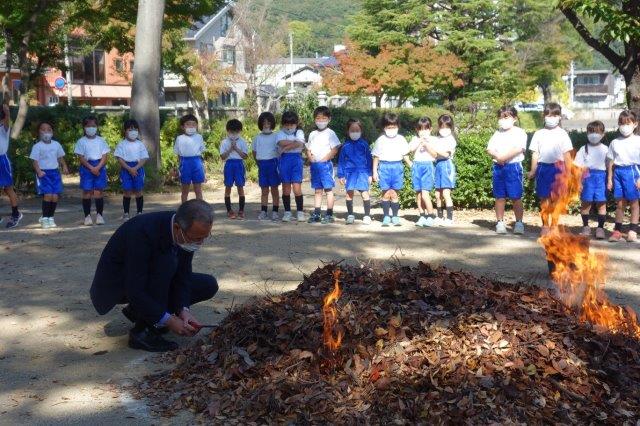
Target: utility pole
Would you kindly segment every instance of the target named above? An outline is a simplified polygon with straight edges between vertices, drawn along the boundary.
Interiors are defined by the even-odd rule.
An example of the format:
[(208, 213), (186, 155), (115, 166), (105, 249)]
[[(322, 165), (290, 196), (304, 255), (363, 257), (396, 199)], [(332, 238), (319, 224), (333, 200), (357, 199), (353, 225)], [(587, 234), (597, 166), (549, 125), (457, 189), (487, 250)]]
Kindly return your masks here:
[(68, 106), (72, 106), (73, 101), (72, 96), (72, 75), (70, 63), (68, 41), (68, 36), (65, 35), (64, 40), (64, 62), (66, 69), (65, 77), (66, 79), (67, 90)]
[(574, 85), (575, 73), (575, 66), (574, 61), (571, 61), (570, 68), (569, 82), (570, 98), (569, 103), (572, 108), (574, 103), (575, 89)]
[(287, 96), (291, 101), (295, 96), (295, 91), (293, 77), (294, 72), (293, 57), (293, 34), (291, 31), (289, 34), (289, 40), (290, 62), (290, 68), (291, 66), (290, 75), (290, 88), (288, 92)]

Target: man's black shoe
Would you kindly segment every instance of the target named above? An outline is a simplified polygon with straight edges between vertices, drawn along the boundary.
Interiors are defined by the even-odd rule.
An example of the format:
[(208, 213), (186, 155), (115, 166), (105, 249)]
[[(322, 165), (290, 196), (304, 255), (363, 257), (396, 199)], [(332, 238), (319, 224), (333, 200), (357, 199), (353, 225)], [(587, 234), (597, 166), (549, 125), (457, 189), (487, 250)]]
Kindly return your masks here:
[(174, 350), (178, 348), (178, 344), (164, 339), (160, 335), (157, 330), (155, 330), (147, 326), (143, 328), (139, 327), (138, 324), (129, 332), (129, 340), (128, 344), (131, 349), (139, 349), (151, 352), (165, 352)]
[(126, 305), (122, 310), (123, 315), (130, 321), (134, 323), (137, 321), (137, 320), (130, 306), (131, 305)]

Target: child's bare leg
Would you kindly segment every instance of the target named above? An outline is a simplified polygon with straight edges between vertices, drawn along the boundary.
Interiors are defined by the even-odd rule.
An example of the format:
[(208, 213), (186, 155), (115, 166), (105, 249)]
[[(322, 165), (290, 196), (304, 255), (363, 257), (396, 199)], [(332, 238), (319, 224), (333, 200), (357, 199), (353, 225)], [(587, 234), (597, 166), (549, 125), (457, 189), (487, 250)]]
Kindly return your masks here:
[(293, 183), (292, 185), (293, 191), (295, 196), (301, 196), (302, 194), (301, 183)]
[(202, 184), (195, 184), (194, 182), (193, 187), (194, 191), (196, 198), (196, 199), (201, 200), (203, 199), (202, 188)]
[(549, 217), (550, 216), (544, 212), (548, 210), (550, 203), (550, 199), (548, 198), (542, 198), (540, 204), (541, 210), (541, 214), (542, 226), (547, 228), (550, 224)]
[[(268, 204), (268, 200), (270, 188), (268, 187), (261, 187), (261, 206), (267, 206)], [(272, 199), (275, 201), (275, 198)]]
[(422, 192), (421, 191), (417, 191), (416, 194), (416, 202), (418, 210), (419, 215), (422, 216), (424, 213)]
[(292, 185), (293, 191), (295, 196), (296, 210), (298, 213), (303, 212), (303, 198), (302, 194), (301, 183), (293, 183)]
[(4, 188), (4, 191), (9, 199), (11, 207), (15, 207), (14, 208), (18, 206), (18, 198), (16, 193), (13, 187), (9, 186)]
[(390, 201), (394, 202), (394, 203), (398, 202), (399, 198), (397, 192), (394, 190), (392, 189), (388, 191)]
[[(347, 201), (351, 201), (353, 200), (354, 192), (353, 190), (349, 190), (351, 191), (346, 191), (346, 197), (345, 197)], [(363, 199), (364, 197), (364, 191), (363, 193)]]
[[(279, 187), (276, 185), (271, 187), (271, 191), (272, 201), (274, 207), (279, 207)], [(266, 201), (268, 204), (268, 194), (267, 197), (267, 201)]]
[(513, 200), (513, 208), (515, 216), (517, 222), (521, 222), (523, 221), (524, 209), (522, 199), (515, 199), (517, 200)]
[(183, 203), (187, 201), (188, 199), (190, 187), (190, 184), (182, 184), (181, 187), (181, 202)]
[(329, 210), (333, 210), (335, 201), (335, 198), (334, 193), (332, 189), (327, 189), (325, 191), (327, 199), (327, 209)]
[(422, 193), (422, 198), (426, 212), (426, 213), (430, 215), (433, 214), (434, 209), (429, 191), (423, 190)]
[(322, 204), (323, 190), (321, 189), (316, 189), (314, 192), (314, 208), (317, 209), (321, 209)]
[(638, 224), (640, 217), (640, 205), (638, 200), (634, 200), (636, 201), (629, 202), (631, 213), (631, 220), (630, 218), (631, 226), (631, 230), (637, 231), (634, 229)]
[(624, 219), (624, 214), (626, 206), (626, 202), (624, 199), (620, 199), (616, 201), (615, 221), (618, 225), (622, 223)]
[(292, 187), (293, 186), (289, 183), (283, 183), (282, 186), (282, 195), (285, 196), (290, 196)]
[(506, 199), (504, 198), (497, 198), (495, 201), (495, 208), (496, 218), (499, 222), (504, 220), (505, 207), (506, 203)]

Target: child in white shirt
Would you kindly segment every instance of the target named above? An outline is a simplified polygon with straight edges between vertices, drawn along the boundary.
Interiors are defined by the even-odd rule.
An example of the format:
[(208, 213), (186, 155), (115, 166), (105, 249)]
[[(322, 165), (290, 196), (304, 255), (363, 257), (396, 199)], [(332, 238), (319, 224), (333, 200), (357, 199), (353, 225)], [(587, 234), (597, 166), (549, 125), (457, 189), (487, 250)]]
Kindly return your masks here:
[(258, 126), (261, 132), (254, 137), (252, 145), (252, 154), (258, 166), (258, 179), (261, 190), (261, 211), (258, 217), (259, 221), (268, 219), (268, 198), (270, 192), (272, 197), (272, 212), (271, 219), (275, 221), (279, 219), (279, 192), (280, 178), (278, 168), (278, 158), (279, 156), (276, 135), (274, 131), (276, 123), (274, 115), (270, 112), (262, 112), (258, 119)]
[(39, 141), (32, 148), (29, 158), (33, 160), (33, 166), (37, 176), (37, 182), (39, 190), (43, 197), (42, 204), (42, 213), (41, 224), (44, 229), (57, 227), (54, 220), (54, 216), (60, 194), (63, 192), (63, 187), (62, 178), (59, 169), (61, 165), (64, 175), (69, 173), (67, 165), (64, 159), (65, 152), (59, 142), (53, 140), (53, 124), (44, 120), (38, 126)]
[(145, 174), (144, 165), (149, 158), (149, 154), (143, 142), (138, 139), (139, 135), (139, 126), (136, 120), (131, 119), (125, 121), (123, 125), (125, 139), (120, 142), (115, 149), (114, 154), (121, 166), (120, 175), (121, 184), (123, 191), (123, 213), (122, 220), (129, 220), (131, 196), (135, 196), (137, 214), (142, 214), (144, 202), (142, 193), (144, 186)]
[(181, 184), (181, 199), (182, 203), (187, 201), (191, 185), (192, 185), (196, 199), (202, 199), (202, 184), (206, 181), (203, 154), (205, 147), (203, 137), (198, 132), (198, 120), (193, 114), (188, 114), (180, 118), (180, 124), (183, 134), (177, 136), (174, 147), (174, 152), (179, 156), (179, 168)]
[[(248, 155), (248, 147), (246, 141), (240, 136), (243, 128), (242, 123), (236, 119), (231, 119), (226, 123), (227, 137), (222, 142), (220, 148), (221, 158), (225, 161), (223, 173), (225, 189), (224, 200), (229, 219), (244, 219), (245, 196), (244, 189), (246, 178), (244, 160)], [(233, 211), (230, 198), (232, 186), (236, 186), (239, 198), (239, 210), (237, 214)]]
[(517, 111), (513, 106), (505, 106), (499, 110), (498, 115), (499, 130), (495, 132), (488, 143), (487, 152), (493, 160), (493, 170), (492, 179), (493, 193), (495, 200), (495, 208), (497, 220), (496, 232), (504, 235), (507, 231), (504, 221), (506, 198), (512, 200), (516, 220), (513, 232), (517, 234), (524, 234), (523, 213), (524, 209), (522, 201), (523, 189), (523, 172), (522, 163), (526, 150), (528, 136), (524, 130), (515, 125), (518, 118)]
[[(442, 226), (453, 226), (453, 203), (451, 195), (451, 191), (455, 188), (456, 178), (456, 171), (455, 166), (452, 160), (454, 156), (457, 142), (454, 136), (454, 120), (449, 114), (443, 114), (438, 119), (438, 135), (431, 143), (427, 145), (427, 149), (431, 155), (435, 158), (435, 193), (437, 214), (438, 216), (434, 222), (435, 225)], [(443, 201), (446, 208), (447, 217), (443, 218)]]
[[(11, 165), (7, 154), (9, 146), (10, 136), (10, 112), (8, 104), (4, 102), (0, 110), (0, 187), (7, 195), (9, 199), (12, 211), (11, 216), (6, 224), (6, 228), (12, 228), (17, 226), (23, 217), (23, 215), (18, 208), (18, 199), (13, 186), (13, 177)], [(0, 217), (0, 224), (4, 220)]]
[(81, 164), (79, 172), (80, 176), (80, 186), (83, 192), (82, 199), (82, 204), (84, 216), (84, 225), (89, 226), (93, 225), (93, 221), (91, 217), (91, 198), (95, 198), (96, 214), (95, 224), (104, 226), (105, 222), (103, 216), (104, 203), (103, 192), (107, 185), (107, 178), (106, 167), (107, 157), (110, 150), (109, 146), (103, 138), (97, 134), (98, 130), (98, 119), (94, 116), (88, 116), (83, 119), (83, 127), (84, 133), (83, 137), (78, 140), (75, 146), (74, 152), (78, 157)]
[(551, 209), (553, 190), (562, 190), (554, 185), (557, 176), (567, 167), (571, 167), (573, 146), (570, 137), (561, 126), (562, 107), (556, 103), (550, 103), (544, 107), (543, 115), (546, 126), (534, 133), (529, 149), (532, 153), (531, 169), (528, 175), (529, 180), (535, 177), (536, 187), (536, 193), (540, 200), (542, 214), (541, 215), (542, 222), (541, 235), (547, 235), (550, 226), (555, 227), (557, 219), (550, 214), (544, 214)]
[(640, 195), (640, 137), (636, 133), (638, 126), (638, 116), (632, 111), (623, 111), (620, 115), (618, 120), (620, 136), (610, 143), (608, 154), (608, 179), (607, 188), (613, 192), (616, 203), (615, 229), (609, 240), (616, 243), (622, 239), (622, 225), (625, 210), (628, 204), (631, 210), (630, 227), (626, 238), (628, 242), (638, 242), (637, 234), (640, 230), (638, 226), (640, 211), (639, 201)]
[[(324, 224), (334, 223), (333, 211), (334, 203), (334, 196), (333, 189), (335, 185), (333, 164), (332, 160), (337, 154), (340, 146), (340, 142), (334, 131), (328, 128), (331, 118), (331, 114), (329, 108), (325, 106), (320, 106), (315, 109), (313, 114), (316, 126), (316, 129), (310, 133), (308, 141), (306, 145), (308, 158), (310, 162), (311, 186), (315, 191), (314, 202), (314, 211), (307, 222), (314, 223), (320, 222)], [(325, 216), (321, 218), (321, 207), (323, 192), (327, 195), (327, 208)]]
[(581, 233), (584, 236), (591, 236), (591, 230), (589, 223), (589, 217), (592, 206), (595, 204), (598, 214), (598, 226), (596, 230), (596, 239), (605, 239), (604, 225), (606, 220), (606, 201), (607, 163), (606, 159), (608, 151), (608, 147), (602, 143), (605, 135), (605, 125), (600, 121), (595, 121), (587, 124), (587, 133), (588, 143), (579, 149), (576, 155), (574, 164), (584, 169), (582, 184), (581, 199), (582, 203), (581, 208), (581, 215), (583, 223), (583, 229)]
[(385, 113), (382, 121), (383, 133), (376, 141), (372, 150), (373, 162), (373, 181), (378, 182), (383, 195), (380, 203), (383, 211), (382, 227), (386, 227), (392, 225), (401, 226), (399, 215), (399, 197), (398, 193), (404, 186), (404, 170), (403, 161), (410, 166), (409, 151), (409, 144), (403, 136), (398, 134), (400, 121), (396, 113)]
[(432, 139), (431, 133), (432, 123), (430, 117), (423, 117), (418, 120), (415, 127), (416, 133), (409, 144), (410, 152), (414, 154), (411, 166), (412, 174), (412, 182), (413, 188), (416, 193), (416, 201), (418, 208), (419, 218), (415, 224), (419, 227), (433, 227), (436, 217), (430, 195), (430, 191), (434, 190), (435, 176), (434, 162), (435, 158), (429, 153), (427, 146)]
[(294, 193), (297, 213), (296, 219), (299, 223), (305, 221), (305, 217), (303, 207), (303, 198), (301, 186), (303, 178), (303, 163), (302, 154), (305, 144), (305, 138), (303, 130), (301, 129), (298, 115), (293, 111), (286, 111), (282, 113), (281, 124), (281, 130), (276, 134), (276, 138), (280, 155), (279, 164), (279, 171), (282, 184), (282, 196), (284, 211), (282, 221), (287, 222), (292, 221), (291, 206), (291, 190)]

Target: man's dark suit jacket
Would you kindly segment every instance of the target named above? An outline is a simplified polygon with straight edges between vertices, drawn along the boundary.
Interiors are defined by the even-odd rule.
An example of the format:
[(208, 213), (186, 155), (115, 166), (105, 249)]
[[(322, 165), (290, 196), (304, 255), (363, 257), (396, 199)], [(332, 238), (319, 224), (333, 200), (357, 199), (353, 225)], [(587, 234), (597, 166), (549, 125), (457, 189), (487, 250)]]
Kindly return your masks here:
[(129, 303), (133, 311), (144, 321), (149, 324), (154, 324), (161, 320), (166, 312), (177, 313), (184, 307), (188, 307), (190, 300), (190, 289), (189, 280), (192, 275), (192, 265), (193, 253), (178, 248), (173, 241), (171, 223), (174, 212), (158, 212), (139, 215), (129, 220), (117, 229), (108, 242), (100, 258), (90, 291), (92, 302), (98, 313), (103, 315), (110, 311), (116, 304)]

